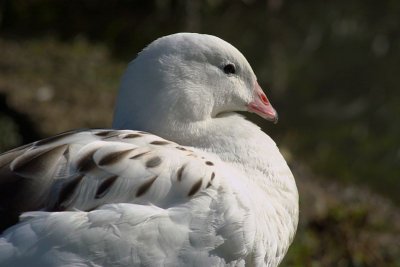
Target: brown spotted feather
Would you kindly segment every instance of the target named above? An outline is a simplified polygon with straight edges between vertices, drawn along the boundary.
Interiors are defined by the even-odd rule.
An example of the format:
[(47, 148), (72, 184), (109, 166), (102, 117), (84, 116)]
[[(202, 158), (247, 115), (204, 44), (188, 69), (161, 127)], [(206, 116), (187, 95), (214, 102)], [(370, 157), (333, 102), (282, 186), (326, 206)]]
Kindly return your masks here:
[[(167, 197), (168, 190), (172, 190), (182, 198), (195, 196), (199, 191), (208, 189), (215, 176), (213, 163), (197, 152), (164, 140), (155, 140), (149, 133), (126, 130), (122, 131), (110, 130), (89, 130), (87, 131), (72, 131), (33, 143), (0, 155), (0, 232), (18, 221), (18, 217), (22, 212), (36, 210), (59, 211), (76, 209), (89, 210), (104, 204), (118, 202), (127, 202), (136, 203), (144, 200), (136, 200), (146, 195), (146, 199), (151, 203), (157, 205), (148, 193), (152, 187), (168, 186), (169, 189), (156, 190)], [(200, 169), (204, 177), (208, 177), (207, 181), (198, 177)], [(155, 183), (156, 179), (163, 179), (163, 182)], [(163, 197), (157, 196), (157, 201), (162, 201)], [(203, 169), (204, 163), (211, 167)], [(132, 170), (131, 174), (125, 170)]]
[(113, 176), (106, 178), (99, 186), (96, 193), (95, 197), (96, 199), (104, 197), (111, 188), (115, 182), (118, 178), (118, 176), (117, 175), (113, 175)]
[(44, 149), (37, 148), (29, 151), (29, 153), (22, 155), (14, 160), (10, 166), (12, 171), (24, 177), (32, 177), (43, 176), (48, 175), (49, 171), (53, 169), (56, 164), (67, 149), (68, 145), (63, 144), (56, 147), (52, 147)]
[(192, 196), (198, 192), (201, 187), (203, 180), (201, 177), (191, 188), (188, 194), (189, 197)]
[(55, 197), (56, 201), (54, 201), (54, 203), (47, 204), (47, 210), (52, 211), (62, 211), (66, 209), (68, 205), (66, 204), (71, 202), (71, 197), (73, 196), (77, 189), (79, 187), (84, 176), (83, 174), (78, 174), (69, 178), (62, 184), (61, 188), (58, 193)]
[(151, 158), (147, 161), (146, 160), (145, 166), (148, 168), (152, 168), (156, 167), (160, 165), (162, 161), (160, 157), (156, 156), (155, 156)]
[(101, 166), (114, 164), (121, 160), (121, 159), (125, 157), (133, 151), (135, 149), (126, 149), (128, 150), (117, 151), (109, 154), (105, 156), (101, 159), (100, 160), (98, 164)]
[(159, 176), (153, 176), (144, 183), (139, 187), (136, 193), (136, 197), (139, 197), (143, 195), (147, 192), (158, 177)]

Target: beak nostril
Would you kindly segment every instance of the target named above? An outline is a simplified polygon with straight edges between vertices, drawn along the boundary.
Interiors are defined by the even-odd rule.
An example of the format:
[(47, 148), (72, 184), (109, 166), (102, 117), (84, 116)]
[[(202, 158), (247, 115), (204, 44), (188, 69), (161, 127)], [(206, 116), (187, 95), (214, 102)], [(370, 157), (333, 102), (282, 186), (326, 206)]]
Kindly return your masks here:
[(261, 100), (264, 102), (262, 103), (269, 104), (269, 102), (266, 96), (265, 95), (261, 95)]

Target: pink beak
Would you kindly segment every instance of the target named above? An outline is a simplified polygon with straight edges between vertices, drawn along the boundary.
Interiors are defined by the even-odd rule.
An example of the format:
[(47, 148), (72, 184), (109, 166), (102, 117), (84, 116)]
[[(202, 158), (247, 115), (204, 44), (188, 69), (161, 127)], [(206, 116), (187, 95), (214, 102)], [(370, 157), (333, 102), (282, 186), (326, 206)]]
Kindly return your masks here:
[(257, 114), (263, 118), (273, 122), (273, 123), (277, 123), (278, 121), (278, 115), (274, 108), (272, 106), (267, 97), (261, 88), (257, 81), (255, 83), (255, 100), (254, 100), (248, 104), (248, 109), (249, 111)]

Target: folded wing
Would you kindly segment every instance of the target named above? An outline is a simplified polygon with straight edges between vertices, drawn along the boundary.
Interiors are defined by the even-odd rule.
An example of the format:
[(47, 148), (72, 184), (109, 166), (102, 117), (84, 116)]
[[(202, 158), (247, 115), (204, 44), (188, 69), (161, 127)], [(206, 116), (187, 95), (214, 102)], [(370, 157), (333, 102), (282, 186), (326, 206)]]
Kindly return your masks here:
[(191, 148), (183, 147), (154, 135), (143, 132), (124, 130), (119, 131), (107, 130), (91, 130), (89, 131), (72, 131), (13, 150), (0, 156), (0, 214), (2, 230), (17, 222), (19, 216), (22, 212), (38, 210), (53, 211), (60, 211), (78, 209), (84, 211), (90, 211), (102, 205), (112, 203), (125, 203), (152, 204), (163, 208), (167, 208), (178, 203), (183, 203), (201, 191), (218, 183), (216, 178), (217, 174), (215, 163), (219, 161), (212, 155)]

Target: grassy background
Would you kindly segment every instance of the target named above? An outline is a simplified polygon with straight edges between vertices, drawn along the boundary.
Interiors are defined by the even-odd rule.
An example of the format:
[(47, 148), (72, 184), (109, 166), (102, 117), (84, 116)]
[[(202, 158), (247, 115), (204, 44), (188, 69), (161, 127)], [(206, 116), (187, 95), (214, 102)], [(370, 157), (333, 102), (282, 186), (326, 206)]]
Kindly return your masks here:
[(59, 1), (0, 1), (0, 151), (53, 134), (75, 128), (109, 127), (119, 78), (125, 66), (147, 43), (160, 36), (178, 31), (195, 31), (215, 34), (232, 43), (244, 53), (254, 68), (263, 87), (280, 114), (281, 121), (278, 125), (266, 124), (253, 117), (278, 143), (295, 173), (300, 192), (301, 210), (299, 231), (283, 266), (400, 266), (399, 181), (400, 92), (397, 88), (400, 57), (400, 4), (395, 1), (354, 1), (350, 3), (311, 1), (306, 2), (277, 0), (263, 1)]

